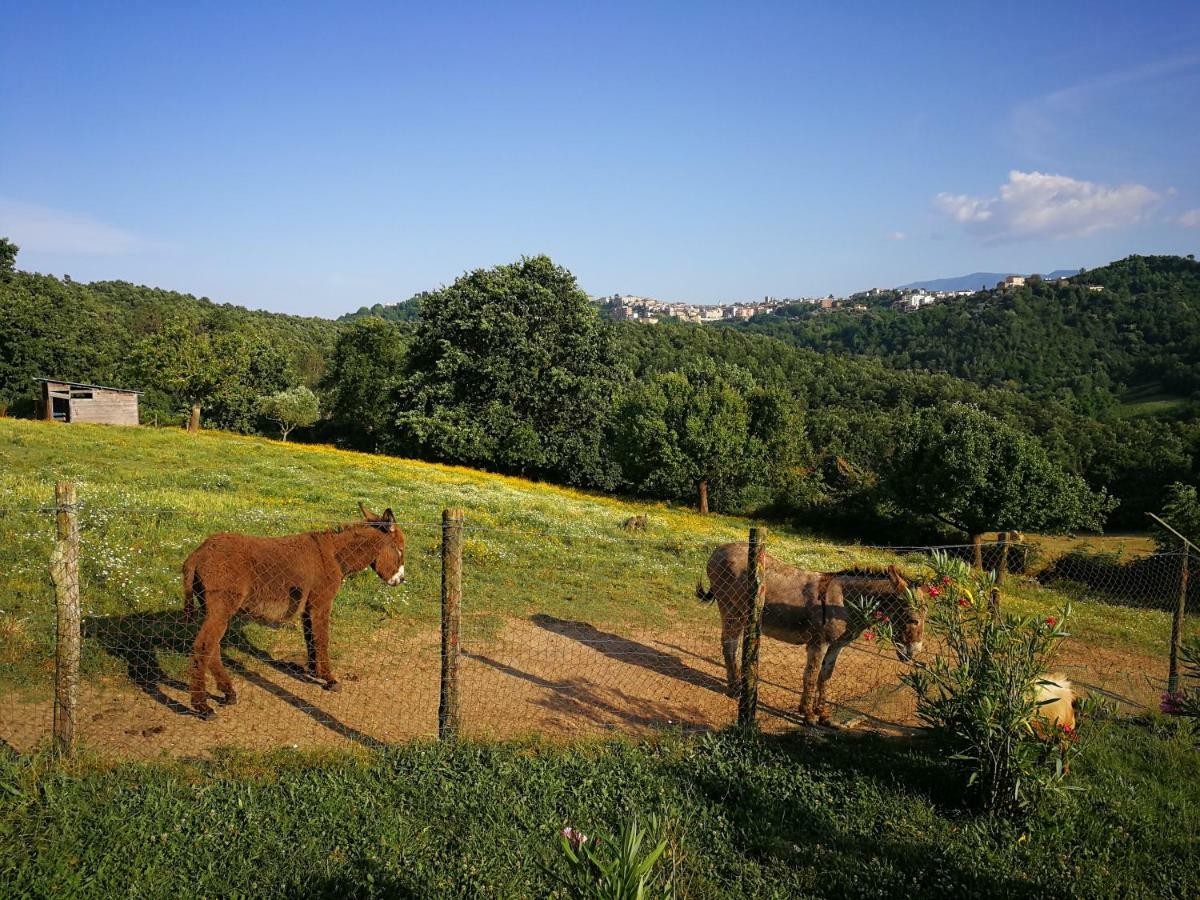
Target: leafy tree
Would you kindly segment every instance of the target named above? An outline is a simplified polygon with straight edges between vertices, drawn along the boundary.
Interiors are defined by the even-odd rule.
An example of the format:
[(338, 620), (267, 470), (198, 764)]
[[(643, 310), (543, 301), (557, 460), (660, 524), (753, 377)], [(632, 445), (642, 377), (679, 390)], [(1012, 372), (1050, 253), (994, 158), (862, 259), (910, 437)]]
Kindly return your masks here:
[[(1195, 545), (1200, 546), (1200, 498), (1196, 486), (1177, 482), (1170, 485), (1167, 491), (1167, 497), (1161, 515), (1164, 520)], [(1160, 552), (1175, 552), (1180, 550), (1180, 542), (1176, 536), (1156, 525), (1155, 530), (1155, 539)]]
[(286, 442), (290, 433), (297, 427), (307, 427), (316, 422), (319, 416), (319, 402), (315, 393), (307, 387), (301, 385), (261, 398), (259, 406), (261, 414), (279, 425), (282, 441)]
[(1083, 480), (1054, 465), (1036, 439), (968, 405), (954, 404), (943, 409), (929, 409), (918, 412), (905, 422), (900, 433), (900, 445), (886, 475), (890, 491), (900, 505), (934, 518), (970, 536), (975, 548), (975, 566), (982, 568), (982, 533), (996, 529), (1060, 532), (1083, 528), (1099, 528), (1113, 504), (1104, 492), (1093, 493)]
[(373, 317), (356, 321), (344, 328), (335, 345), (329, 371), (323, 384), (329, 410), (330, 428), (338, 442), (362, 450), (375, 451), (380, 449), (393, 427), (395, 412), (393, 394), (404, 375), (407, 353), (406, 339), (403, 333), (392, 323)]
[(12, 274), (15, 270), (15, 263), (17, 255), (19, 251), (19, 247), (8, 239), (0, 236), (0, 278), (6, 278)]
[(632, 386), (622, 397), (615, 416), (616, 445), (626, 477), (642, 492), (676, 498), (695, 496), (700, 513), (708, 513), (710, 485), (731, 493), (752, 474), (751, 411), (745, 395), (754, 387), (748, 376), (732, 366), (720, 367), (710, 363), (660, 375), (649, 382)]
[(174, 323), (134, 346), (133, 364), (145, 383), (184, 400), (190, 408), (187, 430), (194, 433), (199, 430), (202, 405), (235, 382), (248, 370), (250, 363), (250, 349), (244, 337), (235, 333), (211, 334), (182, 323)]
[(571, 274), (543, 255), (472, 272), (422, 300), (420, 321), (410, 353), (406, 381), (398, 392), (399, 404), (393, 448), (402, 452), (517, 473), (548, 476), (570, 483), (610, 487), (617, 481), (603, 450), (603, 433), (617, 376), (610, 344), (610, 328), (602, 322)]

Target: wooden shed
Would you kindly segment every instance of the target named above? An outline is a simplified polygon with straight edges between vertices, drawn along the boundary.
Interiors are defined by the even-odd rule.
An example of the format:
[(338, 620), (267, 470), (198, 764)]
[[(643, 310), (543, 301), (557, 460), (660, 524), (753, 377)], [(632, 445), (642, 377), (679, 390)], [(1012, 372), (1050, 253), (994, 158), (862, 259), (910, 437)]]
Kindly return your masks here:
[(41, 406), (42, 419), (72, 423), (91, 423), (135, 426), (139, 424), (138, 397), (143, 392), (106, 386), (47, 379), (37, 379), (42, 388)]

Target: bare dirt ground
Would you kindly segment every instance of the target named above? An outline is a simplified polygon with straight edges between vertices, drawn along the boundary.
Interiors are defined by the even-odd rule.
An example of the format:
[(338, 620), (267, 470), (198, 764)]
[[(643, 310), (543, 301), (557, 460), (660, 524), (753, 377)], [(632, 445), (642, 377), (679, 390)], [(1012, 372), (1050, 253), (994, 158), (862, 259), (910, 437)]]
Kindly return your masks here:
[[(228, 650), (224, 657), (239, 693), (237, 705), (217, 706), (217, 716), (207, 721), (190, 714), (186, 684), (161, 674), (151, 678), (109, 677), (83, 684), (77, 728), (81, 745), (102, 757), (203, 756), (222, 746), (259, 750), (355, 744), (372, 746), (437, 735), (439, 638), (436, 631), (402, 639), (384, 629), (365, 646), (344, 653), (334, 666), (343, 690), (330, 693), (302, 672), (303, 653)], [(736, 721), (736, 701), (727, 697), (716, 629), (665, 632), (605, 631), (586, 623), (536, 616), (526, 620), (510, 620), (496, 637), (477, 641), (464, 632), (460, 688), (462, 732), (473, 737), (510, 738), (536, 734), (553, 740), (608, 733), (641, 734), (667, 729), (705, 732)], [(903, 666), (889, 649), (855, 645), (843, 653), (829, 694), (843, 727), (898, 732), (916, 724), (912, 692), (899, 686)], [(1162, 660), (1068, 643), (1057, 665), (1085, 689), (1102, 687), (1118, 699), (1142, 704), (1155, 702)], [(760, 726), (768, 732), (796, 727), (804, 651), (764, 638), (761, 655)], [(35, 746), (51, 733), (51, 702), (29, 702), (14, 694), (0, 696), (0, 739), (22, 752)]]

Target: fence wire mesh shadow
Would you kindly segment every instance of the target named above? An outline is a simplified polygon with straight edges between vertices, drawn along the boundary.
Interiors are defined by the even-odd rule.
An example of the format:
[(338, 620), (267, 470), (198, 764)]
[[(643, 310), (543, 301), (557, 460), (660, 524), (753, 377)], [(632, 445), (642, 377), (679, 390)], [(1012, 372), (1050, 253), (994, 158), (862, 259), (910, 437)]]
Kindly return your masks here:
[[(369, 746), (439, 734), (439, 679), (445, 685), (440, 597), (446, 548), (444, 524), (403, 521), (405, 584), (388, 586), (394, 563), (383, 543), (357, 548), (337, 543), (371, 527), (345, 509), (320, 517), (277, 510), (231, 512), (90, 507), (85, 502), (76, 510), (79, 536), (80, 672), (73, 737), (90, 750), (113, 757), (204, 754), (223, 746), (257, 749), (355, 744)], [(702, 731), (737, 722), (742, 640), (723, 629), (722, 600), (744, 593), (749, 544), (674, 534), (665, 522), (613, 523), (611, 529), (522, 531), (473, 525), (468, 517), (461, 535), (461, 617), (455, 731), (469, 736), (508, 737), (536, 734), (562, 738), (607, 732)], [(1166, 682), (1173, 620), (1182, 613), (1189, 634), (1200, 599), (1200, 558), (1168, 553), (1123, 559), (1076, 552), (1044, 564), (1034, 545), (983, 546), (985, 566), (1004, 565), (1003, 608), (1024, 615), (1051, 615), (1072, 600), (1071, 636), (1053, 663), (1086, 690), (1110, 695), (1133, 709), (1154, 705)], [(204, 698), (216, 714), (197, 716), (191, 666), (198, 635), (209, 612), (209, 597), (197, 596), (192, 618), (185, 616), (181, 567), (190, 553), (215, 531), (274, 538), (311, 532), (299, 544), (327, 548), (349, 573), (333, 602), (328, 644), (329, 673), (314, 658), (320, 622), (307, 629), (300, 614), (279, 627), (234, 615), (221, 637), (220, 667), (207, 667)], [(56, 591), (50, 576), (58, 508), (3, 510), (0, 534), (9, 561), (0, 574), (0, 739), (23, 751), (49, 738), (55, 725)], [(900, 683), (908, 663), (866, 623), (838, 656), (824, 694), (834, 723), (889, 729), (917, 724), (912, 693)], [(929, 576), (929, 548), (838, 547), (773, 535), (767, 548), (773, 559), (809, 572), (879, 580), (892, 563), (914, 584)], [(767, 731), (799, 725), (807, 652), (766, 615), (758, 666), (757, 721)], [(270, 596), (266, 613), (299, 612), (308, 600), (295, 551), (241, 560)], [(863, 615), (897, 613), (886, 588), (864, 597)], [(713, 569), (709, 559), (721, 544), (742, 571)], [(949, 547), (943, 550), (971, 559), (974, 547)], [(926, 634), (925, 655), (937, 651), (936, 636)], [(726, 655), (732, 648), (735, 679), (730, 685)]]

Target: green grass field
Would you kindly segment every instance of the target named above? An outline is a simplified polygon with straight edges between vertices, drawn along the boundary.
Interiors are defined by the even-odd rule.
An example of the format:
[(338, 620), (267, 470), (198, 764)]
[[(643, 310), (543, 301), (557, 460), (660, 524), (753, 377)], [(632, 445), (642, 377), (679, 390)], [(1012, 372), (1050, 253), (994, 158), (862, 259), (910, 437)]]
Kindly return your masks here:
[(1174, 411), (1188, 403), (1187, 398), (1164, 391), (1158, 382), (1151, 382), (1131, 389), (1122, 397), (1122, 401), (1116, 410), (1116, 415), (1121, 418), (1129, 418), (1158, 415)]
[(556, 830), (568, 823), (590, 834), (611, 834), (632, 811), (665, 819), (677, 897), (959, 897), (966, 896), (1195, 897), (1200, 890), (1196, 837), (1200, 830), (1200, 757), (1195, 751), (1196, 731), (1173, 724), (1098, 722), (1070, 782), (1079, 790), (1021, 827), (993, 822), (968, 812), (935, 744), (870, 738), (819, 739), (802, 735), (753, 741), (730, 734), (632, 744), (620, 740), (571, 746), (528, 744), (413, 744), (373, 753), (230, 755), (208, 762), (96, 767), (85, 760), (60, 766), (42, 757), (17, 757), (0, 750), (0, 879), (6, 896), (254, 897), (539, 897), (552, 895)]

